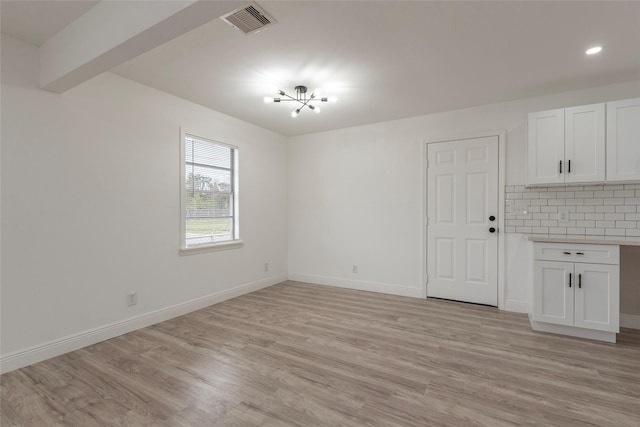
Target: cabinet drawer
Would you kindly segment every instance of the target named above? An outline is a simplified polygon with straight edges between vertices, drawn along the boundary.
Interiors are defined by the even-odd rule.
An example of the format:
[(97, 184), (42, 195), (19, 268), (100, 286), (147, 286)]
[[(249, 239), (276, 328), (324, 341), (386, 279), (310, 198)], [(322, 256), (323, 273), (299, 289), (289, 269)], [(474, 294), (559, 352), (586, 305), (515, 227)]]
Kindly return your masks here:
[(535, 253), (534, 256), (536, 260), (556, 261), (577, 262), (619, 265), (619, 246), (615, 245), (577, 244), (551, 243), (535, 243), (534, 248)]

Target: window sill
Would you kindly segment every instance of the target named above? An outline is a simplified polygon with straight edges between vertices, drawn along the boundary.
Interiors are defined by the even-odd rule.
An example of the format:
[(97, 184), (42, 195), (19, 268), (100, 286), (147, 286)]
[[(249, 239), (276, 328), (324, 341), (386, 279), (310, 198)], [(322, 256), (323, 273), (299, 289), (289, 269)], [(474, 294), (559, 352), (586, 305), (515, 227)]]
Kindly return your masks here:
[(235, 240), (207, 245), (198, 246), (189, 248), (180, 248), (179, 253), (180, 256), (188, 255), (192, 255), (202, 253), (224, 250), (236, 249), (243, 246), (243, 240)]

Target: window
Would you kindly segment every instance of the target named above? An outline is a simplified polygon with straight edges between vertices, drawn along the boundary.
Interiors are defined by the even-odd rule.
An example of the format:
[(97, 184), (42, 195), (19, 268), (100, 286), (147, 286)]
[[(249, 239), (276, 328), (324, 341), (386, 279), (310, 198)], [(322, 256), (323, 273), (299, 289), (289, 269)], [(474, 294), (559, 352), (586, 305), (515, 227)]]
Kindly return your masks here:
[(183, 132), (182, 133), (183, 172), (182, 177), (182, 221), (181, 246), (182, 250), (226, 248), (241, 245), (238, 235), (238, 217), (237, 213), (238, 199), (237, 176), (238, 148)]

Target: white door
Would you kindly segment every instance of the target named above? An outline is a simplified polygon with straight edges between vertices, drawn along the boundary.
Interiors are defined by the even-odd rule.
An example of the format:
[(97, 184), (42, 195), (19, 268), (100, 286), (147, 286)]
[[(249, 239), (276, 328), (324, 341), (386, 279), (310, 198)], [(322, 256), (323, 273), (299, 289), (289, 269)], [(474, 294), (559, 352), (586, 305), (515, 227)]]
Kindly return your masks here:
[(607, 103), (607, 181), (640, 180), (640, 98), (632, 99)]
[(564, 140), (565, 136), (564, 125), (565, 114), (564, 109), (557, 109), (543, 112), (530, 113), (528, 117), (528, 184), (564, 183), (565, 179), (564, 150)]
[(575, 326), (604, 331), (619, 332), (619, 265), (605, 265), (581, 263), (575, 263), (576, 282), (575, 291)]
[(428, 273), (427, 296), (497, 306), (498, 200), (498, 136), (486, 137), (428, 144), (428, 164), (427, 183), (428, 187), (427, 266)]
[(569, 108), (565, 109), (565, 157), (566, 167), (565, 182), (569, 183), (578, 182), (592, 182), (605, 180), (605, 105), (600, 103)]
[(574, 274), (574, 263), (549, 261), (535, 261), (534, 266), (534, 289), (533, 294), (534, 302), (533, 319), (537, 321), (569, 326), (573, 326), (574, 322), (574, 287), (576, 283), (576, 278)]

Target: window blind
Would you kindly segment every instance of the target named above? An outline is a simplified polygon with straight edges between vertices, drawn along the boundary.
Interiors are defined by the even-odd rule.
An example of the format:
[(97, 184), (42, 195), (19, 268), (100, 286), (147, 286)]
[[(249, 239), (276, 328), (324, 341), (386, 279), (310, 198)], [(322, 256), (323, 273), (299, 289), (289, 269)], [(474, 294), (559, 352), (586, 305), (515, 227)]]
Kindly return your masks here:
[(235, 198), (234, 166), (236, 153), (234, 148), (190, 135), (185, 135), (185, 150), (184, 205), (186, 222), (185, 227), (185, 248), (227, 241), (234, 240), (236, 227)]

